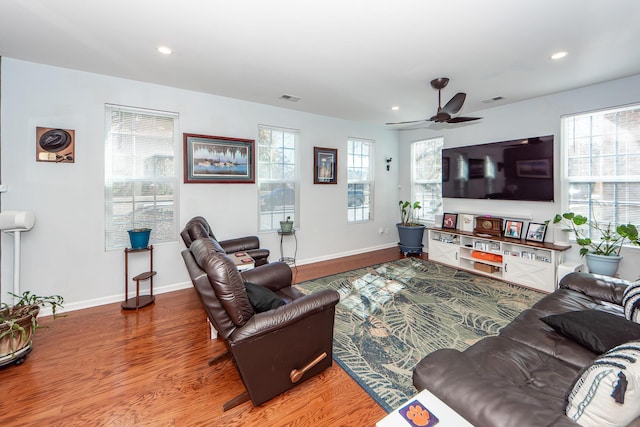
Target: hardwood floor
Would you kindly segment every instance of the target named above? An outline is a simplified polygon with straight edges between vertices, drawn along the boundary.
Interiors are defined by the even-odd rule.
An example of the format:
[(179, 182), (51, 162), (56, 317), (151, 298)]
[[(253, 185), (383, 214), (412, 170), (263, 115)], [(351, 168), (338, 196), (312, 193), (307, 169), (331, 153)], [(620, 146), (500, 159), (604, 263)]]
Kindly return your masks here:
[[(328, 370), (258, 407), (246, 402), (226, 412), (222, 411), (222, 404), (242, 392), (244, 388), (232, 361), (228, 359), (212, 367), (208, 366), (208, 359), (224, 351), (224, 344), (218, 340), (210, 340), (205, 315), (194, 288), (158, 295), (155, 303), (138, 311), (121, 311), (119, 303), (71, 312), (66, 317), (41, 319), (41, 324), (50, 328), (39, 330), (34, 337), (34, 349), (22, 365), (0, 369), (0, 395), (2, 399), (0, 426), (95, 426), (372, 426), (387, 414), (335, 362)], [(396, 247), (383, 250), (299, 267), (295, 277), (296, 283), (402, 257)]]

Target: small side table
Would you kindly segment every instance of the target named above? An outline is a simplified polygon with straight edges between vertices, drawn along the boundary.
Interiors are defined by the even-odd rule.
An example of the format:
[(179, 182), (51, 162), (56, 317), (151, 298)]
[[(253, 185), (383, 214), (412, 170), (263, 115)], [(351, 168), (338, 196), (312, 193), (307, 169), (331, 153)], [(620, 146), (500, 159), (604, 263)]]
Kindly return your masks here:
[(410, 425), (398, 411), (411, 402), (417, 401), (419, 405), (428, 410), (439, 419), (438, 427), (472, 427), (474, 426), (456, 412), (445, 403), (430, 392), (425, 389), (393, 411), (381, 420), (376, 423), (376, 427), (404, 427)]
[[(125, 301), (121, 302), (121, 307), (128, 310), (137, 309), (144, 307), (153, 303), (155, 299), (153, 292), (153, 278), (156, 274), (156, 271), (153, 271), (153, 245), (151, 245), (146, 248), (138, 249), (124, 248), (125, 258)], [(129, 293), (128, 289), (129, 277), (129, 253), (140, 253), (142, 252), (149, 252), (150, 265), (149, 270), (137, 275), (132, 278), (136, 283), (136, 297), (128, 298)], [(149, 295), (140, 295), (140, 282), (145, 280), (150, 280), (150, 291)]]
[[(292, 229), (291, 231), (282, 231), (280, 228), (277, 232), (280, 237), (280, 253), (281, 257), (280, 257), (279, 261), (287, 263), (287, 264), (295, 266), (296, 259), (297, 253), (297, 246), (298, 244), (296, 234), (296, 229)], [(283, 240), (285, 236), (293, 236), (295, 243), (295, 245), (293, 257), (285, 257), (283, 251)]]

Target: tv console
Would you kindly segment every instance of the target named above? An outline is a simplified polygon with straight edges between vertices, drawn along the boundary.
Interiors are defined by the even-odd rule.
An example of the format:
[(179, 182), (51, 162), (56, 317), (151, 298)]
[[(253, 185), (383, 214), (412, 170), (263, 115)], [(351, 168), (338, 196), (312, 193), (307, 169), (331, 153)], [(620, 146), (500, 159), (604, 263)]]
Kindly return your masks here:
[(482, 235), (461, 231), (456, 229), (428, 228), (428, 254), (429, 260), (448, 265), (458, 269), (470, 271), (479, 274), (546, 292), (552, 292), (557, 288), (556, 280), (557, 268), (563, 261), (564, 251), (568, 250), (571, 246), (560, 246), (548, 243), (540, 243), (503, 237)]

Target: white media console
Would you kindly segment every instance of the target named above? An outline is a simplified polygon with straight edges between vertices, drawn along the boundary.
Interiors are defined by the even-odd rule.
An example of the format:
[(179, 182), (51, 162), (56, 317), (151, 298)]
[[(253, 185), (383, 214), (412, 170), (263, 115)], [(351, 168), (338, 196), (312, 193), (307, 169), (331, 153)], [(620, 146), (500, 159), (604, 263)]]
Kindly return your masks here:
[(453, 229), (432, 228), (428, 230), (428, 252), (429, 260), (452, 266), (456, 268), (492, 277), (501, 280), (547, 292), (553, 292), (556, 288), (556, 277), (557, 267), (563, 262), (563, 252), (568, 250), (571, 246), (559, 246), (547, 243), (540, 243), (494, 236), (485, 236)]

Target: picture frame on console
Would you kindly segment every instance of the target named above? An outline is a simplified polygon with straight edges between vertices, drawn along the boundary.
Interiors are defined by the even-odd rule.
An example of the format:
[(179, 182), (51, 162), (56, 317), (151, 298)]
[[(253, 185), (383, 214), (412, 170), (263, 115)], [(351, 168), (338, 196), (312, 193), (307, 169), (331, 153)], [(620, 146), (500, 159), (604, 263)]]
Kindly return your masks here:
[(445, 213), (443, 216), (442, 224), (442, 228), (445, 229), (455, 229), (457, 228), (457, 224), (458, 214), (452, 213)]
[(523, 221), (506, 220), (504, 230), (504, 237), (516, 239), (520, 239), (522, 231), (523, 225)]
[(544, 239), (547, 227), (546, 224), (540, 223), (534, 223), (530, 222), (528, 226), (525, 239), (527, 241), (537, 242), (541, 243), (544, 242)]

